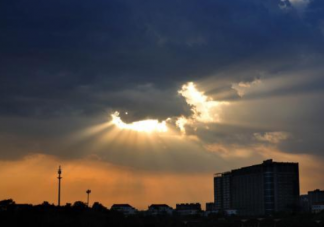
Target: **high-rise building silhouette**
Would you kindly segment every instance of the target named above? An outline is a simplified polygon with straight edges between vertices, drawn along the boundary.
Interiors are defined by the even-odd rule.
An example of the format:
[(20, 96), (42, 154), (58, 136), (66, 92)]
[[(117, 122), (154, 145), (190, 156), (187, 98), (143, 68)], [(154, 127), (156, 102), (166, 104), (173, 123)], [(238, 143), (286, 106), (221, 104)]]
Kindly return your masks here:
[(59, 166), (58, 173), (58, 206), (60, 206), (61, 194), (61, 178), (62, 180), (61, 173), (62, 173), (61, 166)]
[(261, 164), (245, 167), (227, 172), (223, 173), (215, 174), (214, 179), (214, 200), (216, 209), (223, 210), (235, 209), (239, 215), (267, 215), (279, 212), (291, 212), (296, 208), (299, 200), (299, 170), (298, 163), (288, 163), (274, 162), (271, 160), (266, 160)]

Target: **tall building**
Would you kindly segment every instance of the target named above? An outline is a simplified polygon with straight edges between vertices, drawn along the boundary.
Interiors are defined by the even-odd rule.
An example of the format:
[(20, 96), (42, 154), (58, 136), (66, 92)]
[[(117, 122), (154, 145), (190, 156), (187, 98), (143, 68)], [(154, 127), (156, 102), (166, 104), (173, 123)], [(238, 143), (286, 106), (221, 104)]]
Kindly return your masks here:
[(298, 163), (286, 163), (274, 162), (271, 160), (267, 160), (260, 164), (241, 168), (224, 173), (216, 174), (214, 178), (214, 200), (216, 209), (224, 210), (235, 209), (239, 215), (268, 215), (277, 212), (290, 212), (297, 207), (299, 200), (299, 170)]
[(218, 209), (223, 209), (228, 210), (226, 209), (231, 209), (231, 187), (230, 189), (231, 181), (231, 172), (227, 172), (225, 173), (221, 173), (215, 174), (214, 181), (214, 196), (215, 208)]
[(220, 209), (224, 208), (223, 201), (223, 181), (222, 174), (220, 173), (218, 173), (214, 175), (214, 201), (215, 207), (216, 209)]

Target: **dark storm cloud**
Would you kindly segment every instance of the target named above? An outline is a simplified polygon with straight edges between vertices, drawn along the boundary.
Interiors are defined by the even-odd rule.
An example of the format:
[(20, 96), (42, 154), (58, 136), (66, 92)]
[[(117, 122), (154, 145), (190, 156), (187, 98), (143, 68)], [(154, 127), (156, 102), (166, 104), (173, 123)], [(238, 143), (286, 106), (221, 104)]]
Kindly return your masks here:
[[(240, 100), (235, 91), (231, 89), (231, 84), (243, 81), (251, 81), (256, 78), (267, 79), (284, 78), (287, 72), (297, 72), (297, 65), (301, 68), (305, 65), (320, 65), (324, 49), (324, 25), (323, 0), (311, 0), (302, 15), (293, 8), (289, 1), (275, 0), (239, 0), (233, 1), (211, 0), (175, 0), (154, 1), (144, 0), (134, 1), (130, 0), (64, 1), (19, 0), (13, 1), (5, 0), (0, 2), (0, 90), (1, 140), (4, 145), (0, 153), (0, 158), (10, 158), (21, 157), (31, 152), (42, 152), (68, 158), (82, 157), (85, 152), (78, 148), (66, 154), (58, 145), (63, 137), (92, 124), (92, 117), (96, 117), (102, 121), (113, 111), (130, 112), (125, 121), (139, 120), (146, 117), (164, 119), (170, 116), (190, 115), (189, 108), (177, 93), (183, 83), (193, 80), (201, 81), (212, 76), (213, 83), (205, 83), (211, 86), (223, 80), (231, 94), (225, 100)], [(319, 154), (323, 146), (318, 135), (323, 132), (318, 123), (323, 121), (318, 118), (324, 111), (318, 98), (314, 105), (305, 98), (302, 102), (308, 111), (298, 111), (301, 107), (294, 106), (297, 112), (291, 119), (287, 119), (286, 104), (282, 104), (283, 110), (267, 103), (258, 105), (251, 116), (240, 115), (243, 122), (264, 122), (263, 115), (275, 110), (271, 116), (281, 116), (276, 119), (283, 127), (274, 128), (266, 126), (259, 129), (239, 127), (222, 126), (196, 132), (198, 137), (206, 143), (219, 143), (248, 145), (253, 142), (253, 132), (265, 133), (269, 131), (286, 131), (301, 137), (304, 131), (292, 128), (305, 117), (301, 124), (312, 131), (305, 139), (305, 150)], [(257, 95), (247, 95), (244, 100), (252, 100), (264, 97), (290, 95), (296, 93), (320, 92), (324, 85), (321, 74), (317, 73), (312, 79), (294, 86), (277, 88)], [(293, 139), (284, 143), (281, 147), (290, 152), (303, 152), (296, 149), (300, 143), (292, 143)], [(233, 66), (242, 64), (234, 73), (222, 73)], [(119, 156), (106, 155), (108, 159), (122, 163)], [(195, 151), (186, 161), (197, 159)], [(305, 78), (315, 72), (303, 73)], [(201, 159), (206, 162), (208, 155)], [(202, 162), (196, 167), (201, 169)], [(306, 145), (312, 143), (308, 149)], [(75, 119), (84, 118), (80, 121)]]
[(323, 29), (324, 11), (324, 2), (320, 0), (311, 0), (309, 3), (309, 4), (305, 11), (305, 15), (304, 15), (306, 20), (311, 26), (316, 27), (318, 28), (318, 32), (323, 34)]
[[(311, 26), (304, 23), (293, 10), (288, 1), (270, 0), (265, 1), (241, 0), (235, 2), (217, 1), (125, 1), (53, 1), (1, 1), (1, 30), (0, 34), (1, 48), (1, 113), (6, 114), (32, 114), (48, 116), (57, 111), (67, 114), (71, 112), (94, 113), (102, 111), (119, 100), (101, 102), (95, 98), (94, 93), (105, 91), (118, 91), (149, 83), (159, 88), (168, 87), (175, 96), (178, 86), (189, 80), (197, 79), (216, 71), (220, 67), (249, 57), (268, 49), (276, 49), (281, 52), (293, 50), (297, 47), (312, 49), (320, 44), (313, 32), (314, 19), (310, 20)], [(179, 113), (168, 108), (165, 110), (172, 115)], [(281, 10), (282, 4), (291, 10)], [(88, 91), (81, 89), (86, 86), (91, 87)], [(120, 103), (120, 107), (127, 106), (127, 103)], [(145, 116), (145, 112), (139, 115)]]

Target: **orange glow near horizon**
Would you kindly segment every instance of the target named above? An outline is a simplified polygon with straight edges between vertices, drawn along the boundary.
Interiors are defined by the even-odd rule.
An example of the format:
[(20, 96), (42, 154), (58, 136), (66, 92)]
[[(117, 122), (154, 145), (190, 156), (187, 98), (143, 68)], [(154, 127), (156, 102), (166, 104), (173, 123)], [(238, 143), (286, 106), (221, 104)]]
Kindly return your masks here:
[[(82, 160), (68, 161), (60, 160), (51, 156), (39, 155), (34, 155), (19, 161), (0, 161), (0, 178), (7, 183), (0, 188), (0, 200), (12, 198), (18, 203), (26, 203), (39, 204), (45, 201), (52, 203), (57, 204), (57, 169), (60, 164), (62, 165), (62, 204), (78, 201), (86, 201), (86, 190), (91, 189), (90, 203), (99, 202), (108, 207), (116, 203), (128, 203), (141, 210), (145, 210), (150, 204), (157, 203), (165, 203), (175, 207), (175, 203), (192, 202), (200, 202), (204, 208), (205, 203), (213, 201), (213, 173), (207, 173), (195, 174), (189, 173), (185, 174), (160, 172), (152, 172), (142, 171), (93, 160)], [(304, 156), (299, 159), (295, 156), (293, 161), (297, 161), (301, 159), (306, 159), (307, 164), (300, 164), (301, 186), (301, 194), (322, 186), (317, 182), (323, 182), (323, 177), (320, 173), (319, 166), (314, 158)], [(319, 173), (317, 175), (312, 174), (314, 171)], [(312, 179), (308, 178), (311, 173)]]
[[(77, 201), (86, 201), (86, 190), (91, 189), (90, 203), (99, 202), (110, 208), (112, 204), (119, 203), (128, 203), (139, 209), (145, 210), (151, 203), (166, 203), (175, 207), (175, 203), (192, 202), (207, 202), (212, 201), (212, 184), (205, 184), (211, 180), (209, 174), (192, 174), (154, 173), (145, 172), (92, 160), (67, 161), (59, 160), (51, 156), (39, 155), (35, 155), (19, 161), (5, 162), (0, 162), (0, 177), (7, 182), (5, 186), (0, 188), (0, 200), (12, 198), (18, 203), (26, 203), (39, 204), (45, 201), (52, 203), (57, 204), (57, 168), (60, 163), (62, 167), (62, 189), (61, 204), (70, 203)], [(188, 187), (193, 182), (202, 186), (198, 187)]]

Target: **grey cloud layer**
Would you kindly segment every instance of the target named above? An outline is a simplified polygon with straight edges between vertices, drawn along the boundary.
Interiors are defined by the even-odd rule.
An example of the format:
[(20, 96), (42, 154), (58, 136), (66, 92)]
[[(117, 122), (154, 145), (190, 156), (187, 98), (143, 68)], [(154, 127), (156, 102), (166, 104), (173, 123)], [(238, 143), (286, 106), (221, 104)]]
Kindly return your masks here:
[[(35, 152), (42, 152), (68, 158), (78, 158), (85, 154), (80, 147), (66, 154), (58, 145), (63, 137), (92, 124), (95, 118), (102, 122), (114, 109), (131, 113), (124, 120), (131, 121), (149, 117), (161, 119), (171, 116), (190, 115), (190, 109), (177, 92), (183, 83), (193, 80), (215, 100), (234, 101), (233, 106), (224, 112), (229, 123), (241, 123), (245, 126), (211, 125), (209, 130), (205, 130), (205, 125), (192, 133), (205, 143), (216, 143), (248, 145), (256, 142), (253, 138), (254, 133), (285, 132), (292, 134), (291, 138), (277, 145), (284, 151), (322, 155), (324, 146), (321, 140), (324, 110), (322, 106), (324, 81), (322, 66), (324, 49), (324, 1), (312, 0), (301, 12), (295, 10), (289, 1), (275, 0), (247, 0), (225, 1), (220, 0), (140, 1), (125, 0), (69, 1), (60, 0), (52, 2), (38, 0), (32, 1), (13, 1), (5, 0), (0, 2), (0, 91), (1, 141), (0, 158), (17, 158)], [(233, 83), (250, 82), (259, 77), (263, 85), (240, 98), (231, 87)], [(181, 151), (177, 159), (196, 160), (201, 156), (193, 150), (189, 159)], [(210, 163), (203, 152), (196, 168), (203, 168), (203, 163)], [(104, 159), (122, 163), (120, 156), (108, 155)], [(139, 162), (137, 166), (150, 164)]]

